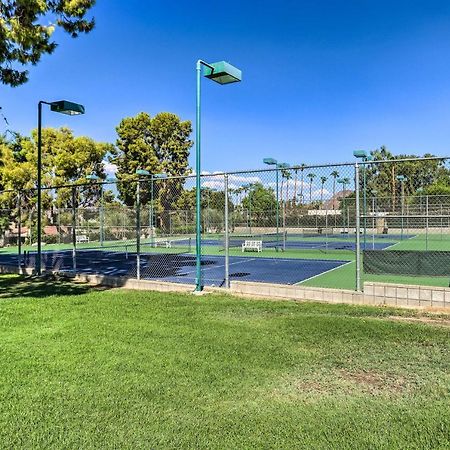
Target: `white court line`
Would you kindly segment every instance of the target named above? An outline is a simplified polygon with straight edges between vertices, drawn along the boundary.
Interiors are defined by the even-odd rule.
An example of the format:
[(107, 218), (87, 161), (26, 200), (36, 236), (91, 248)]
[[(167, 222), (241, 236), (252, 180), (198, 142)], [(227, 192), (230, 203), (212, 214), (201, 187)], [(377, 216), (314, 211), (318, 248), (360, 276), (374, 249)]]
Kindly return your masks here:
[(346, 263), (328, 270), (320, 273), (308, 278), (296, 283), (294, 283), (294, 285), (298, 285), (315, 278), (321, 276), (325, 274), (343, 267), (354, 262), (355, 261), (350, 261)]
[(382, 251), (393, 247), (401, 243), (402, 243), (402, 241), (398, 241), (398, 242), (392, 244), (387, 246), (388, 247), (384, 247), (383, 249), (381, 249)]
[[(234, 258), (240, 258), (241, 260), (228, 263), (230, 267), (231, 266), (239, 264), (243, 264), (254, 261), (263, 260), (287, 262), (296, 262), (300, 261), (305, 262), (315, 262), (319, 261), (322, 263), (335, 263), (336, 260), (325, 260), (305, 259), (283, 258), (258, 257), (254, 257), (234, 256)], [(206, 268), (202, 268), (202, 272), (203, 271), (213, 270), (221, 268), (225, 268), (225, 263), (220, 265), (216, 265)], [(214, 255), (201, 255), (207, 257), (225, 258), (225, 257)], [(187, 274), (191, 274), (196, 273), (196, 269), (184, 272)], [(353, 262), (351, 261), (337, 267), (342, 267), (347, 264)], [(335, 268), (322, 272), (322, 274), (335, 269)]]

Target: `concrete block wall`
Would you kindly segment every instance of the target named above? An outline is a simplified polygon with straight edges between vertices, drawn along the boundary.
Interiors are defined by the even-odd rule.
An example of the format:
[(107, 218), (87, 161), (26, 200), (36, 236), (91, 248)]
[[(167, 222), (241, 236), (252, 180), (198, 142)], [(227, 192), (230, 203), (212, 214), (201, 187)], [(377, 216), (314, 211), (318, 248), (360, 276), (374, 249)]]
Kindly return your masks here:
[(320, 301), (331, 303), (338, 303), (415, 308), (450, 308), (450, 288), (380, 283), (364, 283), (364, 292), (300, 286), (286, 286), (274, 284), (236, 281), (231, 283), (231, 292), (238, 295), (262, 298)]
[(450, 308), (450, 288), (396, 284), (376, 283), (365, 282), (364, 285), (364, 296), (372, 296), (384, 299), (384, 304), (394, 306), (404, 307), (437, 308)]
[[(227, 293), (235, 295), (267, 299), (285, 299), (297, 301), (317, 301), (331, 303), (341, 303), (367, 305), (388, 306), (412, 308), (447, 308), (450, 312), (450, 288), (368, 282), (364, 282), (364, 292), (359, 292), (348, 290), (321, 288), (296, 285), (285, 285), (255, 282), (233, 281), (229, 290), (218, 288), (205, 288), (204, 293), (212, 292)], [(103, 285), (111, 287), (144, 290), (151, 290), (163, 292), (174, 292), (193, 293), (194, 285), (158, 281), (129, 279), (122, 277), (112, 277), (100, 275), (78, 274), (68, 274), (66, 276), (77, 281), (84, 282), (94, 285)], [(19, 273), (19, 268), (12, 266), (0, 266), (0, 273)]]

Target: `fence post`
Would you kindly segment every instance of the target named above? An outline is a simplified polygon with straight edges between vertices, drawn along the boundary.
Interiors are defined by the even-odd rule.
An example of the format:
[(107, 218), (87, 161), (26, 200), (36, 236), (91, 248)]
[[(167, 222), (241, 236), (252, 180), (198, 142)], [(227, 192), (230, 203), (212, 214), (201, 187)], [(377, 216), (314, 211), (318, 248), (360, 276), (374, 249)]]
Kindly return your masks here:
[(19, 190), (17, 198), (18, 216), (18, 265), (19, 271), (20, 273), (22, 258), (22, 257), (21, 236), (22, 235), (21, 226), (21, 220), (22, 222), (21, 215), (21, 191)]
[(356, 206), (355, 211), (355, 222), (356, 248), (355, 250), (356, 254), (356, 290), (361, 292), (361, 270), (360, 239), (360, 200), (359, 171), (359, 167), (358, 163), (355, 163), (355, 191), (356, 197), (355, 202)]
[(375, 196), (376, 195), (372, 194), (372, 250), (375, 250), (375, 229), (376, 225), (375, 212)]
[(140, 280), (140, 237), (141, 233), (140, 228), (140, 181), (138, 178), (137, 182), (136, 195), (136, 253), (137, 275), (137, 279)]
[(76, 186), (73, 186), (72, 189), (72, 255), (73, 267), (74, 273), (76, 270), (76, 217)]
[(225, 196), (224, 217), (224, 221), (225, 243), (225, 288), (228, 289), (230, 288), (229, 271), (229, 207), (228, 194), (229, 190), (228, 185), (228, 175), (224, 174), (224, 192)]
[(427, 193), (426, 198), (426, 250), (428, 250), (428, 243), (429, 225), (429, 197)]

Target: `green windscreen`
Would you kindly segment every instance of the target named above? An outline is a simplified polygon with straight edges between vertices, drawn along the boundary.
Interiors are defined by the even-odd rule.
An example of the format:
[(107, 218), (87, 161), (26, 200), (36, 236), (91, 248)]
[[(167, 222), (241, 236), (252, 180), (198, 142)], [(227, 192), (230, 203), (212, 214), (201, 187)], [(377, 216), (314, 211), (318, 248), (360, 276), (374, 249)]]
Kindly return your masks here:
[(405, 275), (428, 276), (450, 276), (450, 251), (391, 251), (367, 250), (363, 252), (363, 264), (364, 272), (370, 274), (384, 274)]

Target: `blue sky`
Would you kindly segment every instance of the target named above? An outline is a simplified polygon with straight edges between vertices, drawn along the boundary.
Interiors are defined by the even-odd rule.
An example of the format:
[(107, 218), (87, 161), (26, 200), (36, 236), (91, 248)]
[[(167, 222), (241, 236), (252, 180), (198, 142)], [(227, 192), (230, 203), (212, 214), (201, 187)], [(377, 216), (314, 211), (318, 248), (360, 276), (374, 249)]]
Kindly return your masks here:
[(348, 161), (354, 149), (373, 149), (385, 144), (393, 153), (405, 153), (449, 155), (450, 142), (450, 1), (344, 0), (212, 2), (179, 0), (175, 1), (99, 0), (93, 10), (98, 25), (92, 33), (74, 40), (58, 31), (55, 36), (60, 45), (53, 55), (47, 56), (30, 71), (30, 82), (19, 88), (0, 87), (0, 103), (12, 129), (27, 133), (36, 125), (36, 105), (39, 100), (69, 99), (86, 104), (86, 116), (70, 118), (45, 111), (45, 124), (49, 126), (69, 125), (78, 134), (85, 134), (99, 140), (115, 142), (115, 127), (123, 117), (146, 111), (153, 115), (161, 111), (169, 111), (193, 122), (195, 115), (195, 63), (198, 57), (210, 62), (225, 59), (243, 70), (243, 83), (221, 86), (203, 79), (203, 169), (211, 171), (262, 167), (261, 158), (271, 156), (291, 164)]

